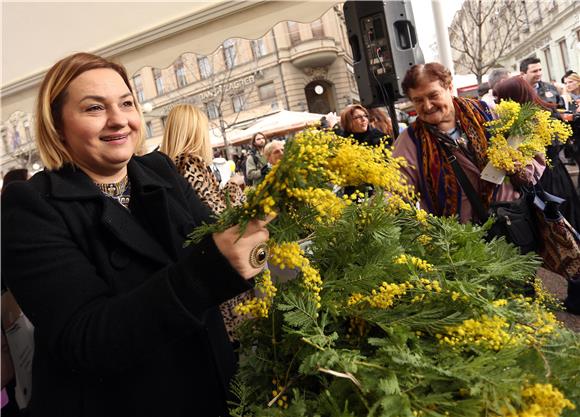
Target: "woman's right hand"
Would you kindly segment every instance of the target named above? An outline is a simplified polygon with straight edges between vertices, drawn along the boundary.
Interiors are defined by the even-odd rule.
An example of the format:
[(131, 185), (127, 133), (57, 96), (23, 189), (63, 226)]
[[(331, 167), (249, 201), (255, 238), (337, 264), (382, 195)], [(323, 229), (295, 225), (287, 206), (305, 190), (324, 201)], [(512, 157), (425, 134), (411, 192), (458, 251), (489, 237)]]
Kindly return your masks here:
[(244, 234), (240, 238), (240, 229), (238, 225), (232, 227), (222, 232), (213, 234), (212, 236), (217, 247), (231, 265), (240, 275), (246, 279), (252, 278), (261, 272), (265, 264), (257, 269), (250, 264), (250, 252), (257, 246), (263, 243), (266, 243), (269, 237), (269, 233), (266, 226), (271, 219), (266, 221), (255, 219), (249, 222)]
[(340, 121), (340, 117), (334, 112), (329, 112), (329, 113), (325, 115), (327, 122), (328, 120), (329, 129), (331, 129)]

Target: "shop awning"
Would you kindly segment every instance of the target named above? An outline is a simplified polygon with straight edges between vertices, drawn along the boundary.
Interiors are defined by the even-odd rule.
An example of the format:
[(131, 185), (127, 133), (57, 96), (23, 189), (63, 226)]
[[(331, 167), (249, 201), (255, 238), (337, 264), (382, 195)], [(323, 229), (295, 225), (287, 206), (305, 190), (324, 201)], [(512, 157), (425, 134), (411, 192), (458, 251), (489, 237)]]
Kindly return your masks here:
[(299, 112), (282, 110), (269, 115), (258, 120), (245, 129), (231, 132), (228, 136), (229, 144), (240, 144), (250, 141), (254, 134), (261, 132), (268, 138), (280, 136), (302, 130), (308, 126), (317, 123), (325, 115), (306, 112)]
[(231, 1), (217, 0), (201, 2), (58, 2), (11, 2), (3, 4), (3, 37), (6, 41), (3, 45), (3, 63), (2, 94), (11, 94), (40, 81), (46, 70), (57, 60), (73, 52), (86, 51), (109, 57), (118, 57), (131, 74), (145, 66), (164, 68), (172, 64), (177, 57), (186, 52), (209, 54), (230, 38), (256, 39), (267, 33), (276, 23), (290, 20), (309, 23), (320, 17), (338, 2), (325, 0), (319, 1)]

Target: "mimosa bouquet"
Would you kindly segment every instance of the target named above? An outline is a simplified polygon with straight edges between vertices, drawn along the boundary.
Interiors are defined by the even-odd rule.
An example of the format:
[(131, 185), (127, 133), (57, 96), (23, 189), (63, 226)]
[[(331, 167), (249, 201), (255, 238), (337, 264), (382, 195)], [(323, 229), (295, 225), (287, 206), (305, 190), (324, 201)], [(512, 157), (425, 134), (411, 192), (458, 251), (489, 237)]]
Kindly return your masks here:
[(253, 218), (264, 218), (270, 215), (277, 215), (275, 225), (292, 223), (296, 222), (299, 227), (292, 227), (285, 232), (287, 237), (295, 238), (314, 224), (334, 222), (339, 218), (344, 208), (358, 198), (353, 195), (343, 195), (341, 199), (333, 190), (337, 187), (372, 185), (380, 188), (389, 194), (388, 198), (392, 205), (398, 206), (414, 199), (412, 188), (408, 186), (399, 171), (399, 167), (406, 164), (405, 158), (392, 158), (392, 152), (384, 145), (373, 147), (359, 144), (352, 139), (337, 136), (333, 132), (311, 128), (297, 134), (295, 138), (286, 144), (282, 161), (273, 166), (262, 182), (248, 191), (245, 204), (239, 207), (229, 207), (219, 218), (216, 224), (196, 231), (193, 236), (228, 228), (238, 223), (243, 227)]
[(490, 143), (487, 152), (490, 164), (494, 167), (508, 174), (513, 174), (530, 163), (537, 154), (545, 154), (547, 146), (551, 145), (554, 141), (565, 143), (572, 134), (572, 130), (568, 124), (552, 118), (550, 112), (542, 109), (532, 103), (526, 103), (522, 105), (510, 100), (499, 102), (495, 110), (499, 118), (486, 123), (491, 134)]
[[(295, 138), (286, 144), (282, 160), (271, 169), (262, 182), (247, 192), (245, 204), (238, 207), (228, 207), (214, 224), (200, 227), (189, 236), (192, 241), (197, 241), (206, 234), (224, 230), (236, 224), (240, 224), (242, 233), (250, 219), (276, 216), (269, 226), (272, 238), (269, 245), (272, 256), (270, 262), (278, 263), (282, 268), (300, 268), (304, 277), (304, 284), (312, 298), (319, 304), (320, 280), (318, 272), (310, 266), (297, 242), (307, 237), (319, 224), (333, 224), (341, 218), (343, 210), (357, 200), (364, 197), (364, 193), (358, 190), (351, 194), (336, 195), (337, 188), (349, 186), (355, 187), (374, 186), (384, 191), (391, 210), (397, 211), (403, 207), (410, 208), (409, 202), (415, 199), (412, 190), (400, 173), (399, 168), (407, 164), (405, 158), (392, 158), (392, 152), (384, 144), (374, 147), (359, 144), (352, 139), (338, 136), (332, 132), (311, 128), (297, 134)], [(265, 271), (256, 281), (256, 289), (264, 296), (251, 299), (238, 306), (238, 313), (255, 317), (266, 317), (277, 288), (272, 284), (269, 271)]]
[[(502, 239), (484, 242), (485, 230), (477, 226), (459, 224), (455, 218), (436, 218), (414, 207), (414, 196), (398, 171), (403, 161), (392, 158), (389, 149), (365, 147), (335, 136), (332, 132), (308, 130), (289, 142), (282, 160), (258, 187), (250, 190), (245, 206), (225, 210), (216, 223), (194, 231), (194, 240), (206, 233), (275, 213), (277, 217), (269, 224), (271, 238), (269, 268), (256, 281), (260, 296), (239, 306), (238, 311), (247, 318), (237, 330), (240, 343), (240, 368), (231, 389), (237, 400), (231, 403), (231, 416), (410, 417), (573, 416), (580, 399), (580, 337), (562, 327), (551, 310), (558, 304), (535, 282), (536, 299), (524, 295), (541, 261), (532, 254), (523, 255)], [(334, 185), (362, 187), (365, 183), (375, 186), (372, 198), (358, 191), (340, 198), (332, 192)]]

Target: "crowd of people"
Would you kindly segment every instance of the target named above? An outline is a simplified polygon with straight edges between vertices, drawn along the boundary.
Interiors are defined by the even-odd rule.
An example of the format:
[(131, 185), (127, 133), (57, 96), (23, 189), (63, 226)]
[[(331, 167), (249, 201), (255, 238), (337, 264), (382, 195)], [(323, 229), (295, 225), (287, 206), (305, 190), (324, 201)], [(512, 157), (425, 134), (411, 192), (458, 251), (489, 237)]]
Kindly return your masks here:
[[(256, 133), (245, 159), (232, 164), (211, 151), (207, 115), (190, 104), (175, 105), (169, 113), (160, 150), (137, 157), (142, 142), (140, 113), (125, 68), (93, 54), (78, 53), (58, 61), (47, 73), (38, 93), (36, 137), (38, 150), (46, 169), (25, 182), (27, 175), (5, 179), (2, 194), (2, 278), (35, 328), (34, 342), (33, 393), (28, 409), (36, 416), (227, 415), (228, 384), (236, 368), (234, 328), (239, 324), (232, 307), (252, 292), (252, 279), (266, 266), (267, 219), (252, 220), (241, 237), (237, 226), (184, 248), (183, 242), (196, 225), (209, 222), (229, 205), (243, 204), (245, 187), (256, 186), (283, 156), (285, 143)], [(402, 82), (403, 91), (417, 111), (417, 119), (397, 137), (386, 111), (351, 104), (337, 116), (327, 115), (321, 127), (369, 146), (390, 145), (395, 156), (404, 157), (410, 164), (401, 171), (420, 196), (420, 207), (437, 216), (457, 216), (462, 223), (484, 221), (465, 187), (471, 187), (486, 209), (493, 200), (508, 201), (517, 199), (519, 186), (541, 183), (545, 189), (568, 200), (563, 213), (576, 228), (580, 227), (580, 209), (577, 191), (560, 156), (563, 144), (554, 143), (545, 155), (539, 154), (498, 187), (479, 176), (487, 162), (488, 133), (485, 124), (494, 118), (493, 108), (499, 100), (510, 99), (521, 103), (531, 102), (572, 123), (577, 141), (580, 112), (580, 77), (572, 71), (564, 75), (565, 92), (542, 80), (541, 64), (536, 58), (523, 60), (520, 75), (511, 78), (507, 69), (493, 70), (482, 100), (454, 96), (451, 72), (438, 62), (411, 66)], [(580, 162), (578, 147), (573, 143), (573, 159)], [(553, 161), (547, 168), (546, 156)]]

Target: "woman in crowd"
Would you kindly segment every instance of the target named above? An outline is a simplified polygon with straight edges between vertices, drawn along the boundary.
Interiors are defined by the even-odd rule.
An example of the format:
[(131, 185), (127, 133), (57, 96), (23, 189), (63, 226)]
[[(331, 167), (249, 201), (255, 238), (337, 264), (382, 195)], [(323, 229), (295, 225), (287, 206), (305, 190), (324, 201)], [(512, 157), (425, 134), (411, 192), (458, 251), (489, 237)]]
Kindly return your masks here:
[(1, 191), (3, 194), (7, 186), (13, 182), (18, 181), (26, 181), (28, 178), (28, 170), (25, 168), (19, 168), (17, 169), (13, 169), (7, 172), (4, 176), (2, 182), (2, 187)]
[(266, 161), (266, 167), (262, 170), (265, 177), (268, 174), (274, 165), (278, 163), (283, 157), (285, 142), (278, 140), (273, 140), (264, 146), (263, 156)]
[[(560, 208), (564, 216), (576, 230), (580, 227), (580, 201), (571, 178), (565, 166), (560, 159), (560, 152), (564, 144), (556, 141), (547, 148), (547, 156), (551, 161), (550, 167), (545, 170), (540, 180), (541, 185), (545, 191), (558, 196), (566, 200)], [(546, 102), (541, 99), (534, 88), (525, 80), (519, 76), (515, 76), (503, 81), (496, 85), (494, 92), (498, 100), (512, 100), (518, 103), (522, 104), (531, 102), (543, 109), (550, 111), (554, 116), (559, 118), (558, 114), (555, 110), (555, 105)]]
[(565, 86), (565, 91), (562, 96), (565, 102), (566, 110), (574, 114), (580, 113), (580, 76), (576, 73), (573, 72), (563, 78)]
[(494, 197), (499, 201), (511, 201), (519, 198), (519, 194), (512, 185), (536, 183), (544, 170), (544, 162), (540, 155), (533, 162), (511, 177), (511, 182), (504, 182), (497, 190), (495, 185), (480, 178), (481, 172), (487, 163), (486, 153), (488, 137), (485, 125), (492, 117), (486, 104), (482, 101), (453, 96), (452, 79), (450, 71), (441, 64), (433, 63), (413, 65), (407, 72), (402, 83), (403, 91), (415, 106), (418, 117), (397, 139), (394, 144), (394, 156), (406, 158), (410, 166), (401, 169), (409, 182), (421, 196), (421, 207), (432, 214), (439, 216), (450, 216), (457, 215), (462, 222), (481, 221), (458, 180), (447, 154), (449, 150), (465, 174), (476, 194), (480, 197), (485, 211)]
[(228, 382), (235, 368), (234, 356), (217, 305), (250, 288), (248, 281), (264, 268), (268, 235), (264, 221), (252, 221), (241, 238), (237, 226), (204, 238), (201, 243), (183, 247), (187, 234), (210, 218), (209, 212), (169, 159), (158, 151), (138, 158), (135, 153), (142, 143), (141, 116), (124, 67), (92, 54), (77, 53), (58, 62), (46, 74), (38, 94), (36, 144), (46, 169), (26, 182), (11, 185), (2, 196), (2, 273), (20, 306), (35, 327), (35, 347), (31, 415), (67, 417), (92, 416), (227, 416)]
[(213, 160), (212, 149), (210, 144), (209, 123), (206, 115), (200, 109), (188, 104), (180, 104), (173, 107), (167, 117), (164, 134), (160, 150), (171, 158), (175, 163), (179, 172), (185, 177), (192, 186), (201, 200), (215, 213), (221, 213), (227, 206), (228, 198), (230, 203), (236, 205), (241, 203), (244, 195), (241, 186), (245, 183), (242, 175), (233, 175), (221, 190), (220, 185), (210, 167)]
[[(567, 112), (563, 114), (563, 118), (570, 124), (573, 130), (573, 135), (569, 142), (569, 144), (565, 145), (565, 152), (567, 156), (573, 159), (580, 168), (580, 76), (574, 72), (569, 72), (563, 78), (563, 82), (565, 85), (565, 91), (562, 95)], [(578, 178), (578, 183), (580, 186), (580, 172)]]
[[(20, 381), (17, 381), (18, 375), (14, 368), (14, 363), (19, 364), (18, 352), (11, 352), (6, 334), (9, 329), (5, 328), (5, 323), (16, 319), (21, 313), (20, 309), (14, 300), (12, 294), (8, 291), (4, 278), (1, 282), (2, 299), (1, 302), (2, 311), (1, 315), (2, 319), (1, 352), (0, 358), (1, 362), (2, 398), (1, 416), (6, 417), (14, 417), (27, 415), (25, 410), (21, 411), (20, 408), (26, 408), (23, 404), (17, 403), (17, 395), (15, 390), (16, 386), (21, 390), (23, 386), (27, 386)], [(26, 181), (28, 178), (28, 171), (25, 167), (9, 170), (3, 177), (1, 192), (3, 195), (9, 184), (18, 181)], [(26, 332), (32, 339), (31, 328), (28, 334), (29, 329), (22, 328), (19, 332)], [(22, 339), (22, 348), (29, 348)], [(20, 401), (25, 401), (27, 397), (23, 395)], [(21, 336), (21, 333), (16, 336)]]
[[(174, 161), (178, 170), (191, 185), (200, 199), (216, 214), (221, 213), (229, 204), (238, 205), (242, 203), (244, 195), (241, 187), (244, 183), (243, 175), (235, 175), (226, 183), (225, 187), (220, 188), (220, 183), (212, 172), (212, 152), (209, 134), (209, 123), (206, 115), (200, 109), (188, 104), (180, 104), (173, 107), (167, 117), (163, 139), (160, 150)], [(233, 308), (248, 296), (245, 293), (221, 304), (220, 309), (231, 341), (235, 340), (234, 331), (239, 324), (242, 319), (233, 312)]]
[(370, 126), (382, 132), (384, 136), (387, 136), (391, 140), (388, 142), (392, 142), (393, 134), (393, 129), (391, 119), (386, 112), (378, 108), (368, 108)]
[(284, 148), (285, 144), (284, 141), (278, 140), (273, 140), (265, 146), (264, 151), (264, 156), (270, 166), (277, 164), (282, 158), (284, 154)]
[(369, 122), (370, 117), (367, 109), (360, 105), (356, 104), (349, 106), (342, 111), (340, 117), (340, 128), (336, 129), (335, 133), (343, 137), (348, 137), (352, 136), (358, 143), (372, 146), (376, 146), (380, 144), (384, 137), (384, 133), (371, 126)]

